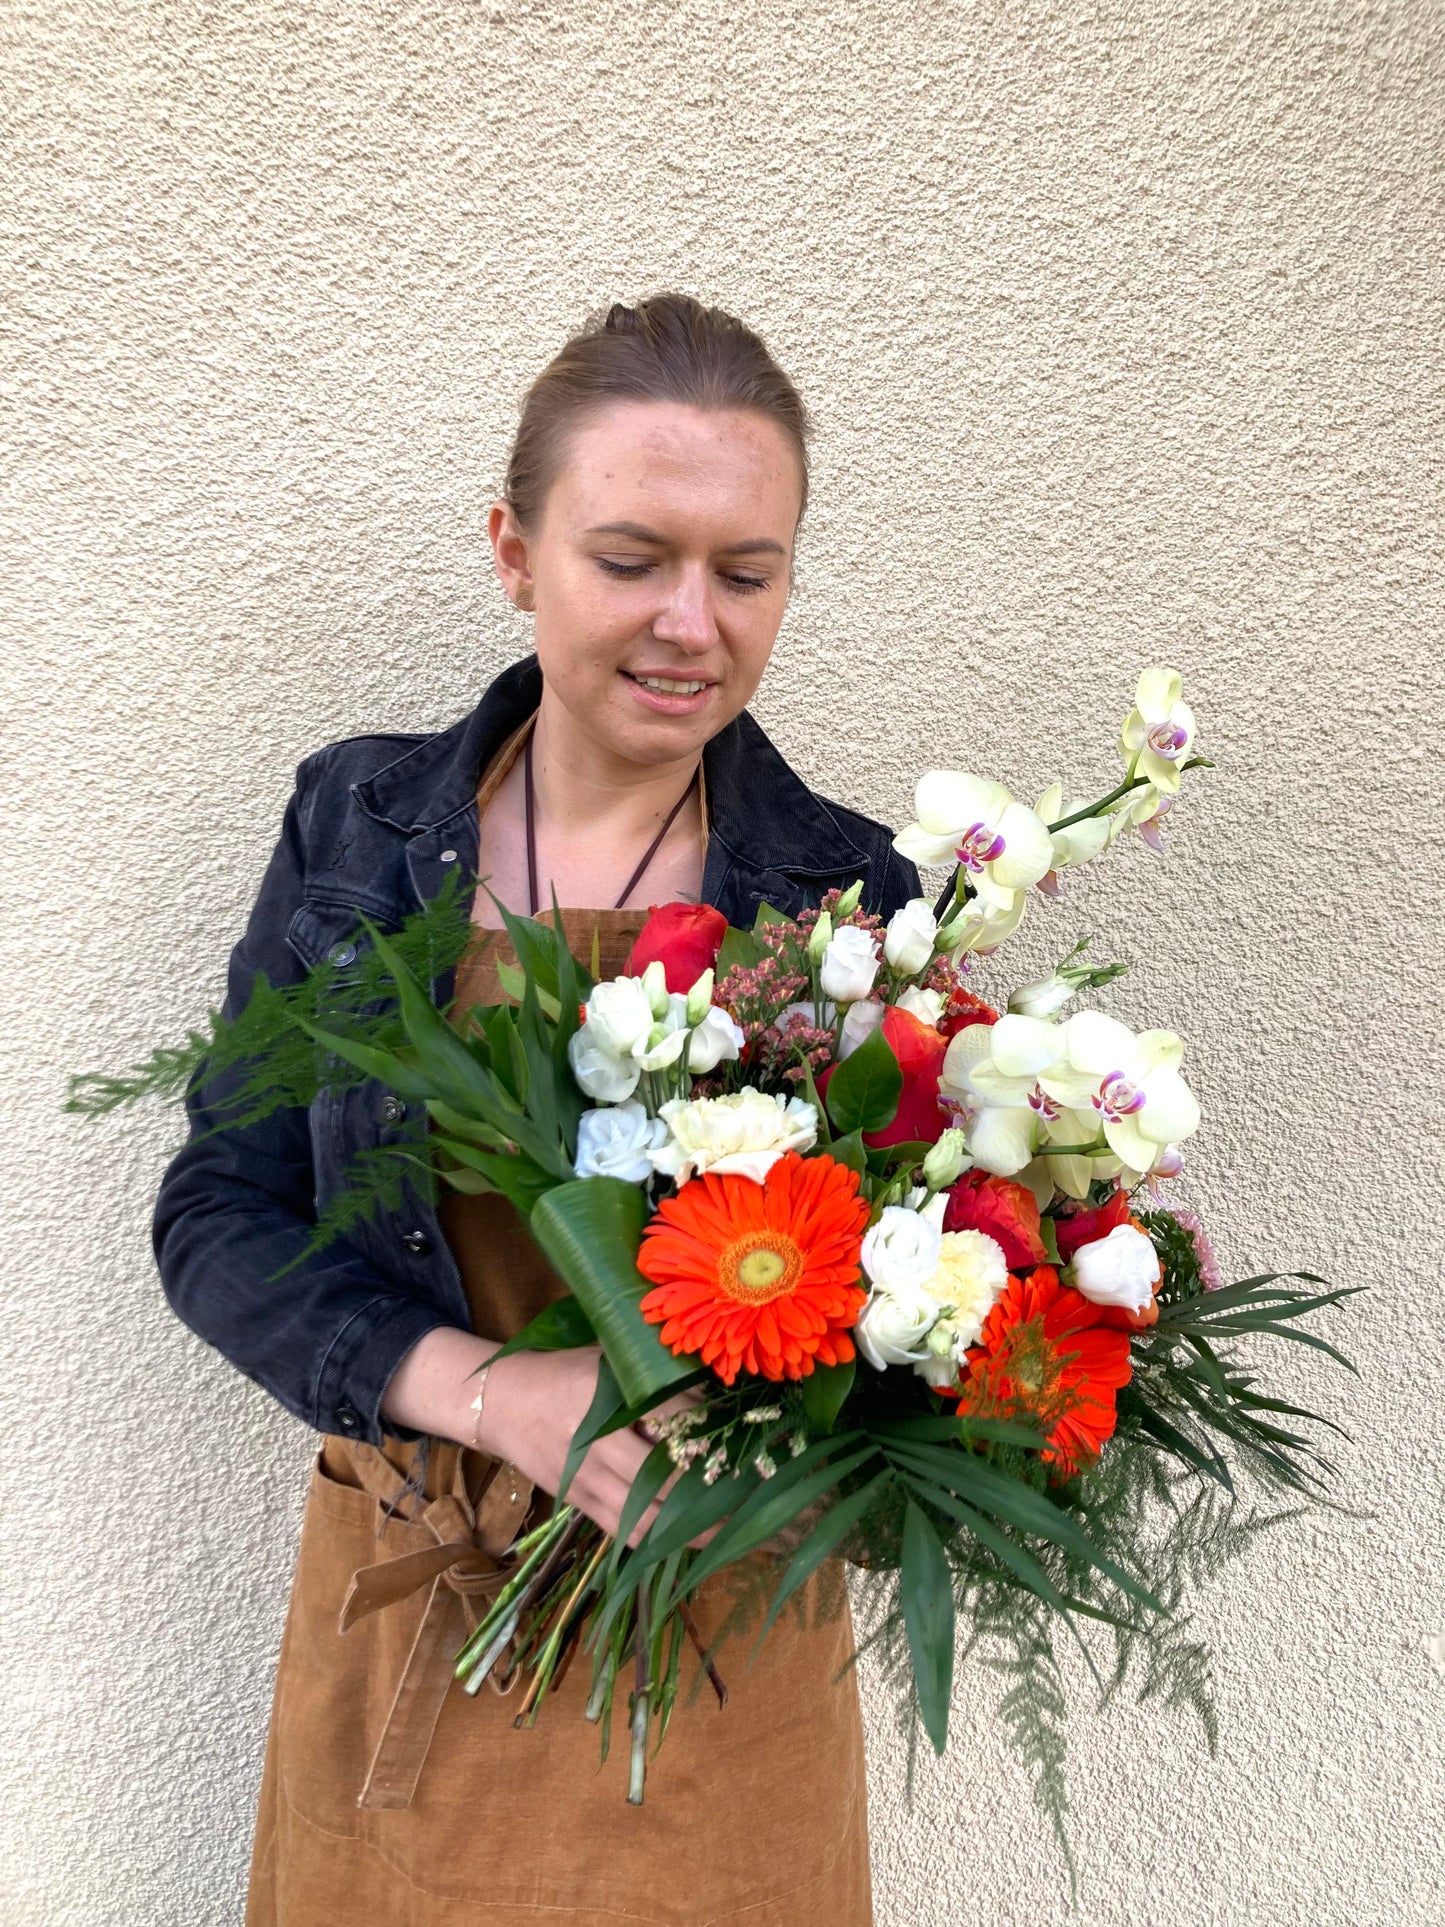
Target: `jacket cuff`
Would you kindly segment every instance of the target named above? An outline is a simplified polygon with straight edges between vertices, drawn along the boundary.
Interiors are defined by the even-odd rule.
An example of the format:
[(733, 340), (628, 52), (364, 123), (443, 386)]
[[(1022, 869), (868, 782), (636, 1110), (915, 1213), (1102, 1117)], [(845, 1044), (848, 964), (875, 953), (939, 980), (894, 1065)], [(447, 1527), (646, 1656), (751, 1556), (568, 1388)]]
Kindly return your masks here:
[(414, 1429), (381, 1421), (379, 1409), (387, 1384), (404, 1356), (426, 1332), (447, 1323), (438, 1310), (396, 1293), (386, 1293), (368, 1301), (347, 1320), (328, 1348), (319, 1371), (311, 1421), (315, 1429), (380, 1446), (385, 1435), (410, 1443), (423, 1435)]

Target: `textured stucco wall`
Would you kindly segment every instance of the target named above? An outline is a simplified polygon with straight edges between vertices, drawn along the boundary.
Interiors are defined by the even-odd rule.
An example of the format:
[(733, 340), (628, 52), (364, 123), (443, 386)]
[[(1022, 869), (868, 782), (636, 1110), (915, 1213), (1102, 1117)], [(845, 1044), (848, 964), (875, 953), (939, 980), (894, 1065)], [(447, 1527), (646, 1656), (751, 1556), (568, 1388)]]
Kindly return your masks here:
[[(5, 634), (5, 1356), (4, 1927), (238, 1923), (267, 1706), (312, 1438), (174, 1321), (153, 1278), (145, 1227), (173, 1125), (152, 1115), (96, 1129), (56, 1115), (65, 1071), (125, 1061), (204, 1011), (260, 876), (299, 755), (341, 733), (447, 723), (526, 639), (491, 575), (483, 528), (521, 387), (590, 304), (676, 282), (745, 313), (804, 382), (822, 428), (797, 592), (757, 711), (813, 781), (898, 822), (919, 765), (959, 759), (1033, 790), (1066, 758), (1080, 788), (1101, 776), (1138, 665), (1165, 656), (1185, 670), (1218, 771), (1194, 784), (1163, 861), (1136, 847), (1034, 919), (1011, 964), (1026, 974), (1080, 927), (1137, 965), (1111, 1007), (1181, 1028), (1207, 1112), (1185, 1190), (1210, 1216), (1231, 1271), (1278, 1258), (1376, 1287), (1343, 1329), (1364, 1373), (1358, 1388), (1290, 1356), (1291, 1386), (1353, 1425), (1343, 1497), (1374, 1514), (1287, 1531), (1199, 1602), (1216, 1653), (1224, 1747), (1211, 1763), (1190, 1726), (1138, 1708), (1079, 1723), (1074, 1772), (1086, 1920), (1103, 1927), (1433, 1922), (1442, 1916), (1445, 1686), (1424, 1646), (1442, 1628), (1441, 956), (1440, 403), (1442, 14), (1437, 3), (903, 4), (318, 4), (15, 0), (1, 13)], [(879, 1927), (1063, 1921), (1062, 1880), (976, 1677), (963, 1679), (950, 1758), (923, 1766), (910, 1811), (886, 1705), (868, 1682)]]

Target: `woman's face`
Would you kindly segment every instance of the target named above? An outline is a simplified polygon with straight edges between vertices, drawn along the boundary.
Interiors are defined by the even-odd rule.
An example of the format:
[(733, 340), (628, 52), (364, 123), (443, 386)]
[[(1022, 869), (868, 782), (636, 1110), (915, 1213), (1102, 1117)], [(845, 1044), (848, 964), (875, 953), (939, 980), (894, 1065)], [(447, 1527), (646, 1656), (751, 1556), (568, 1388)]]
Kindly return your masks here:
[(771, 418), (755, 410), (708, 411), (668, 402), (623, 401), (608, 404), (575, 425), (535, 530), (524, 536), (505, 500), (494, 503), (489, 524), (499, 575), (514, 603), (536, 613), (535, 643), (548, 692), (564, 706), (575, 725), (611, 752), (642, 765), (688, 758), (745, 707), (760, 681), (786, 608), (801, 490), (799, 461), (791, 443)]

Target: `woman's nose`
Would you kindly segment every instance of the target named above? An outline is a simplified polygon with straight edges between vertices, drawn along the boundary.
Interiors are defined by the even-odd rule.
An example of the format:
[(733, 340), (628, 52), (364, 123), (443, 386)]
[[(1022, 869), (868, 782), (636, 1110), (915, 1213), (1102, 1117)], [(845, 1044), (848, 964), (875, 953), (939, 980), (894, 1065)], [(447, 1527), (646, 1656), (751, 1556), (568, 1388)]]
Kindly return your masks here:
[(704, 564), (695, 567), (683, 566), (674, 577), (669, 594), (653, 620), (652, 631), (657, 640), (672, 643), (682, 648), (702, 651), (712, 646), (717, 638), (717, 627), (713, 613), (709, 573)]

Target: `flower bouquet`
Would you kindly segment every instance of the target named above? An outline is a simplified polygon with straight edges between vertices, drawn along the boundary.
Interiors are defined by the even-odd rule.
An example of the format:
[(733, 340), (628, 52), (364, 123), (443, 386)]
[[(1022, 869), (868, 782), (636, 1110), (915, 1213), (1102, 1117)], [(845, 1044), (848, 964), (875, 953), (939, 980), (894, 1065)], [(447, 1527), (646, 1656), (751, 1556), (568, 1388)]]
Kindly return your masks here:
[[(315, 1226), (319, 1246), (412, 1184), (504, 1193), (570, 1290), (496, 1353), (600, 1344), (604, 1362), (549, 1517), (515, 1546), (507, 1581), (455, 1661), (469, 1693), (499, 1666), (529, 1675), (518, 1721), (535, 1719), (548, 1685), (585, 1652), (603, 1747), (625, 1690), (634, 1802), (674, 1705), (698, 1587), (765, 1549), (769, 1584), (760, 1637), (831, 1555), (855, 1562), (871, 1646), (897, 1676), (908, 1729), (944, 1749), (959, 1630), (1009, 1682), (1001, 1711), (1067, 1854), (1061, 1631), (1077, 1640), (1104, 1695), (1137, 1673), (1142, 1694), (1194, 1707), (1214, 1744), (1207, 1655), (1180, 1609), (1189, 1585), (1273, 1521), (1238, 1496), (1242, 1476), (1294, 1502), (1319, 1495), (1329, 1465), (1298, 1427), (1313, 1415), (1262, 1388), (1238, 1342), (1268, 1336), (1344, 1358), (1302, 1321), (1350, 1294), (1297, 1270), (1222, 1285), (1203, 1225), (1166, 1193), (1201, 1117), (1172, 1030), (1133, 1032), (1098, 1008), (1071, 1008), (1121, 974), (1076, 944), (1049, 977), (988, 1001), (974, 985), (979, 964), (1017, 929), (1031, 896), (1135, 829), (1151, 842), (1199, 755), (1177, 674), (1144, 673), (1121, 735), (1124, 778), (1093, 804), (1069, 805), (1054, 783), (1032, 809), (986, 778), (940, 769), (924, 774), (897, 848), (922, 865), (958, 865), (938, 912), (919, 898), (881, 925), (856, 884), (792, 918), (763, 906), (751, 931), (730, 929), (710, 906), (670, 904), (650, 915), (622, 977), (598, 983), (552, 927), (500, 909), (518, 961), (501, 969), (508, 1003), (443, 1013), (429, 990), (474, 935), (456, 882), (391, 936), (366, 923), (354, 969), (325, 963), (287, 989), (258, 980), (247, 1008), (123, 1079), (76, 1079), (70, 1108), (96, 1112), (148, 1092), (177, 1096), (227, 1072), (237, 1121), (367, 1078), (426, 1108), (428, 1130), (372, 1152)], [(591, 1443), (672, 1400), (612, 1537), (567, 1502), (567, 1488)]]

